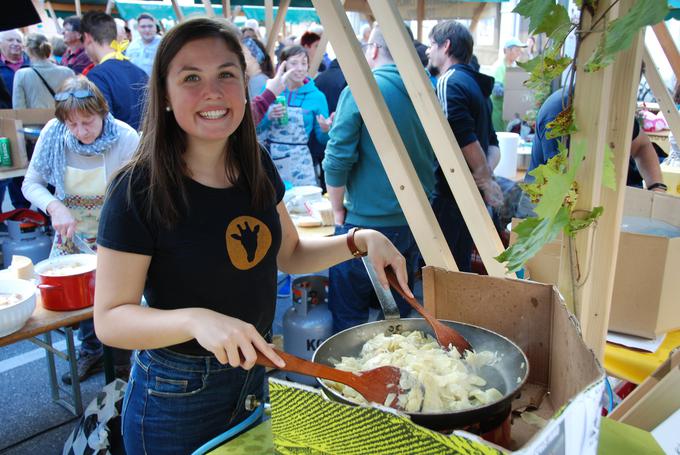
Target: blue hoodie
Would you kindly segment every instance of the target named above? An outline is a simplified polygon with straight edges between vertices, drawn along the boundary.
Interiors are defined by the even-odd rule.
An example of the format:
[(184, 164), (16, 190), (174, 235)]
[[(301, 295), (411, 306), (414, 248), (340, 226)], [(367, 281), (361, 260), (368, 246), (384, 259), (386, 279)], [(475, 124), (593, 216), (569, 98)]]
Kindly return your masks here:
[[(326, 144), (328, 140), (328, 133), (323, 132), (316, 120), (316, 116), (320, 114), (327, 118), (329, 114), (327, 101), (324, 95), (316, 86), (312, 79), (308, 79), (305, 84), (296, 90), (292, 91), (286, 88), (280, 96), (284, 96), (289, 107), (302, 107), (305, 129), (308, 139), (313, 130), (317, 140), (322, 144)], [(271, 123), (267, 115), (264, 115), (257, 128), (258, 132), (264, 133), (269, 127)]]
[[(351, 92), (347, 86), (340, 96), (323, 163), (327, 185), (338, 187), (346, 186), (345, 205), (347, 210), (346, 223), (369, 227), (386, 227), (403, 226), (407, 223), (395, 194)], [(434, 187), (434, 154), (396, 66), (390, 63), (373, 70), (376, 81), (394, 121), (425, 191), (429, 197)]]

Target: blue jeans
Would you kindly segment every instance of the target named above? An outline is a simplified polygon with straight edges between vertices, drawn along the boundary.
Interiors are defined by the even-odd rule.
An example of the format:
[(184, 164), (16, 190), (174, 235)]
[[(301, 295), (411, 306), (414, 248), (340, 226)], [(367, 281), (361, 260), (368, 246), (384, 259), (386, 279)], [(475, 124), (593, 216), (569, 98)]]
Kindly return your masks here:
[(95, 332), (93, 319), (88, 319), (83, 321), (79, 325), (78, 338), (81, 342), (80, 348), (80, 352), (89, 355), (100, 355), (103, 350), (103, 346), (96, 336)]
[(23, 181), (23, 177), (15, 177), (13, 178), (0, 180), (0, 205), (4, 200), (5, 192), (8, 188), (11, 202), (15, 209), (24, 208), (30, 208), (31, 204), (23, 195), (21, 188)]
[(453, 198), (449, 197), (434, 196), (432, 203), (432, 207), (448, 245), (454, 257), (456, 263), (460, 271), (465, 272), (471, 272), (471, 255), (473, 243), (472, 239), (461, 212), (457, 204)]
[[(361, 259), (352, 259), (329, 268), (329, 285), (328, 304), (333, 316), (333, 327), (334, 333), (367, 322), (371, 303), (378, 304), (376, 295)], [(371, 228), (384, 234), (394, 245), (406, 259), (406, 265), (410, 284), (413, 285), (413, 275), (417, 264), (419, 252), (414, 238), (408, 226), (389, 227)], [(407, 317), (412, 308), (401, 296), (394, 292), (394, 296), (402, 317)], [(345, 224), (335, 228), (335, 235), (345, 234), (355, 225)]]
[(123, 403), (122, 418), (122, 430), (125, 449), (128, 455), (143, 454), (189, 454), (202, 445), (248, 417), (250, 412), (245, 410), (244, 403), (247, 395), (255, 395), (258, 400), (263, 401), (264, 383), (264, 368), (257, 366), (248, 371), (219, 363), (214, 356), (193, 356), (181, 354), (165, 349), (136, 351)]

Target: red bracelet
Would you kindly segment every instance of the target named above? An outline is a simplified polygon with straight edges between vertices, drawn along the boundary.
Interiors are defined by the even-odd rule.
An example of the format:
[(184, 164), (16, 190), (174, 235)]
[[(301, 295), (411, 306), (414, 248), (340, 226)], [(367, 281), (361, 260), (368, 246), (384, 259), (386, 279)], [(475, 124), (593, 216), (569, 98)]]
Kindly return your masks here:
[(360, 251), (356, 245), (354, 238), (355, 235), (358, 230), (363, 229), (360, 227), (352, 227), (348, 232), (346, 238), (348, 247), (352, 255), (356, 258), (367, 256), (367, 252)]

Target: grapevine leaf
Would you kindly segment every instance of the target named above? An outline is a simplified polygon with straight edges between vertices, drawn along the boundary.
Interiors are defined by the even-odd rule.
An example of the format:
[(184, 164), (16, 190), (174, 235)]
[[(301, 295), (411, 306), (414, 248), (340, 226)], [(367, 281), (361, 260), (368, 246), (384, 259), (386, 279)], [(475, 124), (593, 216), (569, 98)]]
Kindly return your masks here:
[(603, 177), (602, 182), (603, 186), (612, 190), (616, 190), (616, 172), (614, 162), (614, 152), (611, 147), (607, 146), (605, 150), (604, 158)]
[(603, 207), (598, 206), (588, 213), (585, 217), (577, 219), (573, 218), (569, 220), (569, 222), (565, 228), (565, 232), (569, 235), (574, 236), (577, 231), (581, 230), (586, 228), (595, 222), (602, 214), (604, 210)]
[(494, 259), (502, 263), (507, 263), (506, 267), (508, 271), (513, 272), (519, 270), (527, 260), (534, 256), (544, 245), (554, 240), (560, 232), (568, 226), (569, 222), (569, 211), (567, 207), (562, 207), (553, 218), (530, 218), (526, 219), (516, 226), (513, 230), (517, 235), (517, 241)]
[(572, 106), (569, 106), (557, 115), (553, 121), (549, 122), (546, 126), (547, 129), (546, 134), (546, 139), (551, 139), (569, 135), (576, 131), (574, 111)]
[(533, 34), (539, 28), (546, 28), (543, 24), (545, 21), (550, 22), (550, 16), (555, 5), (554, 0), (521, 0), (512, 11), (530, 19), (529, 32)]
[(553, 80), (561, 75), (571, 62), (570, 57), (562, 57), (548, 53), (545, 53), (521, 65), (520, 66), (531, 74), (525, 83), (525, 86), (533, 91), (536, 102), (540, 105), (551, 92), (551, 84)]
[(607, 66), (613, 62), (615, 54), (628, 48), (631, 44), (636, 32), (648, 25), (654, 25), (663, 21), (669, 11), (667, 0), (646, 0), (636, 2), (630, 10), (623, 16), (612, 21), (608, 26), (599, 43), (597, 48), (584, 67), (587, 72), (596, 71)]
[(562, 5), (554, 4), (552, 8), (534, 32), (535, 34), (544, 33), (556, 43), (562, 43), (569, 33), (572, 25), (567, 10)]

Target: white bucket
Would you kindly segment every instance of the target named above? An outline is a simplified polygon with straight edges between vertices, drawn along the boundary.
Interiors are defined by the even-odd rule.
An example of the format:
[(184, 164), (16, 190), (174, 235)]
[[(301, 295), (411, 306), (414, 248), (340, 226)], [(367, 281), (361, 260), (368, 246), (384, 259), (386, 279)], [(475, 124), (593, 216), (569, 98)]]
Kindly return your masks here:
[(495, 175), (514, 180), (517, 173), (518, 155), (517, 154), (520, 137), (517, 133), (503, 132), (496, 132), (500, 150), (500, 161), (494, 171)]

